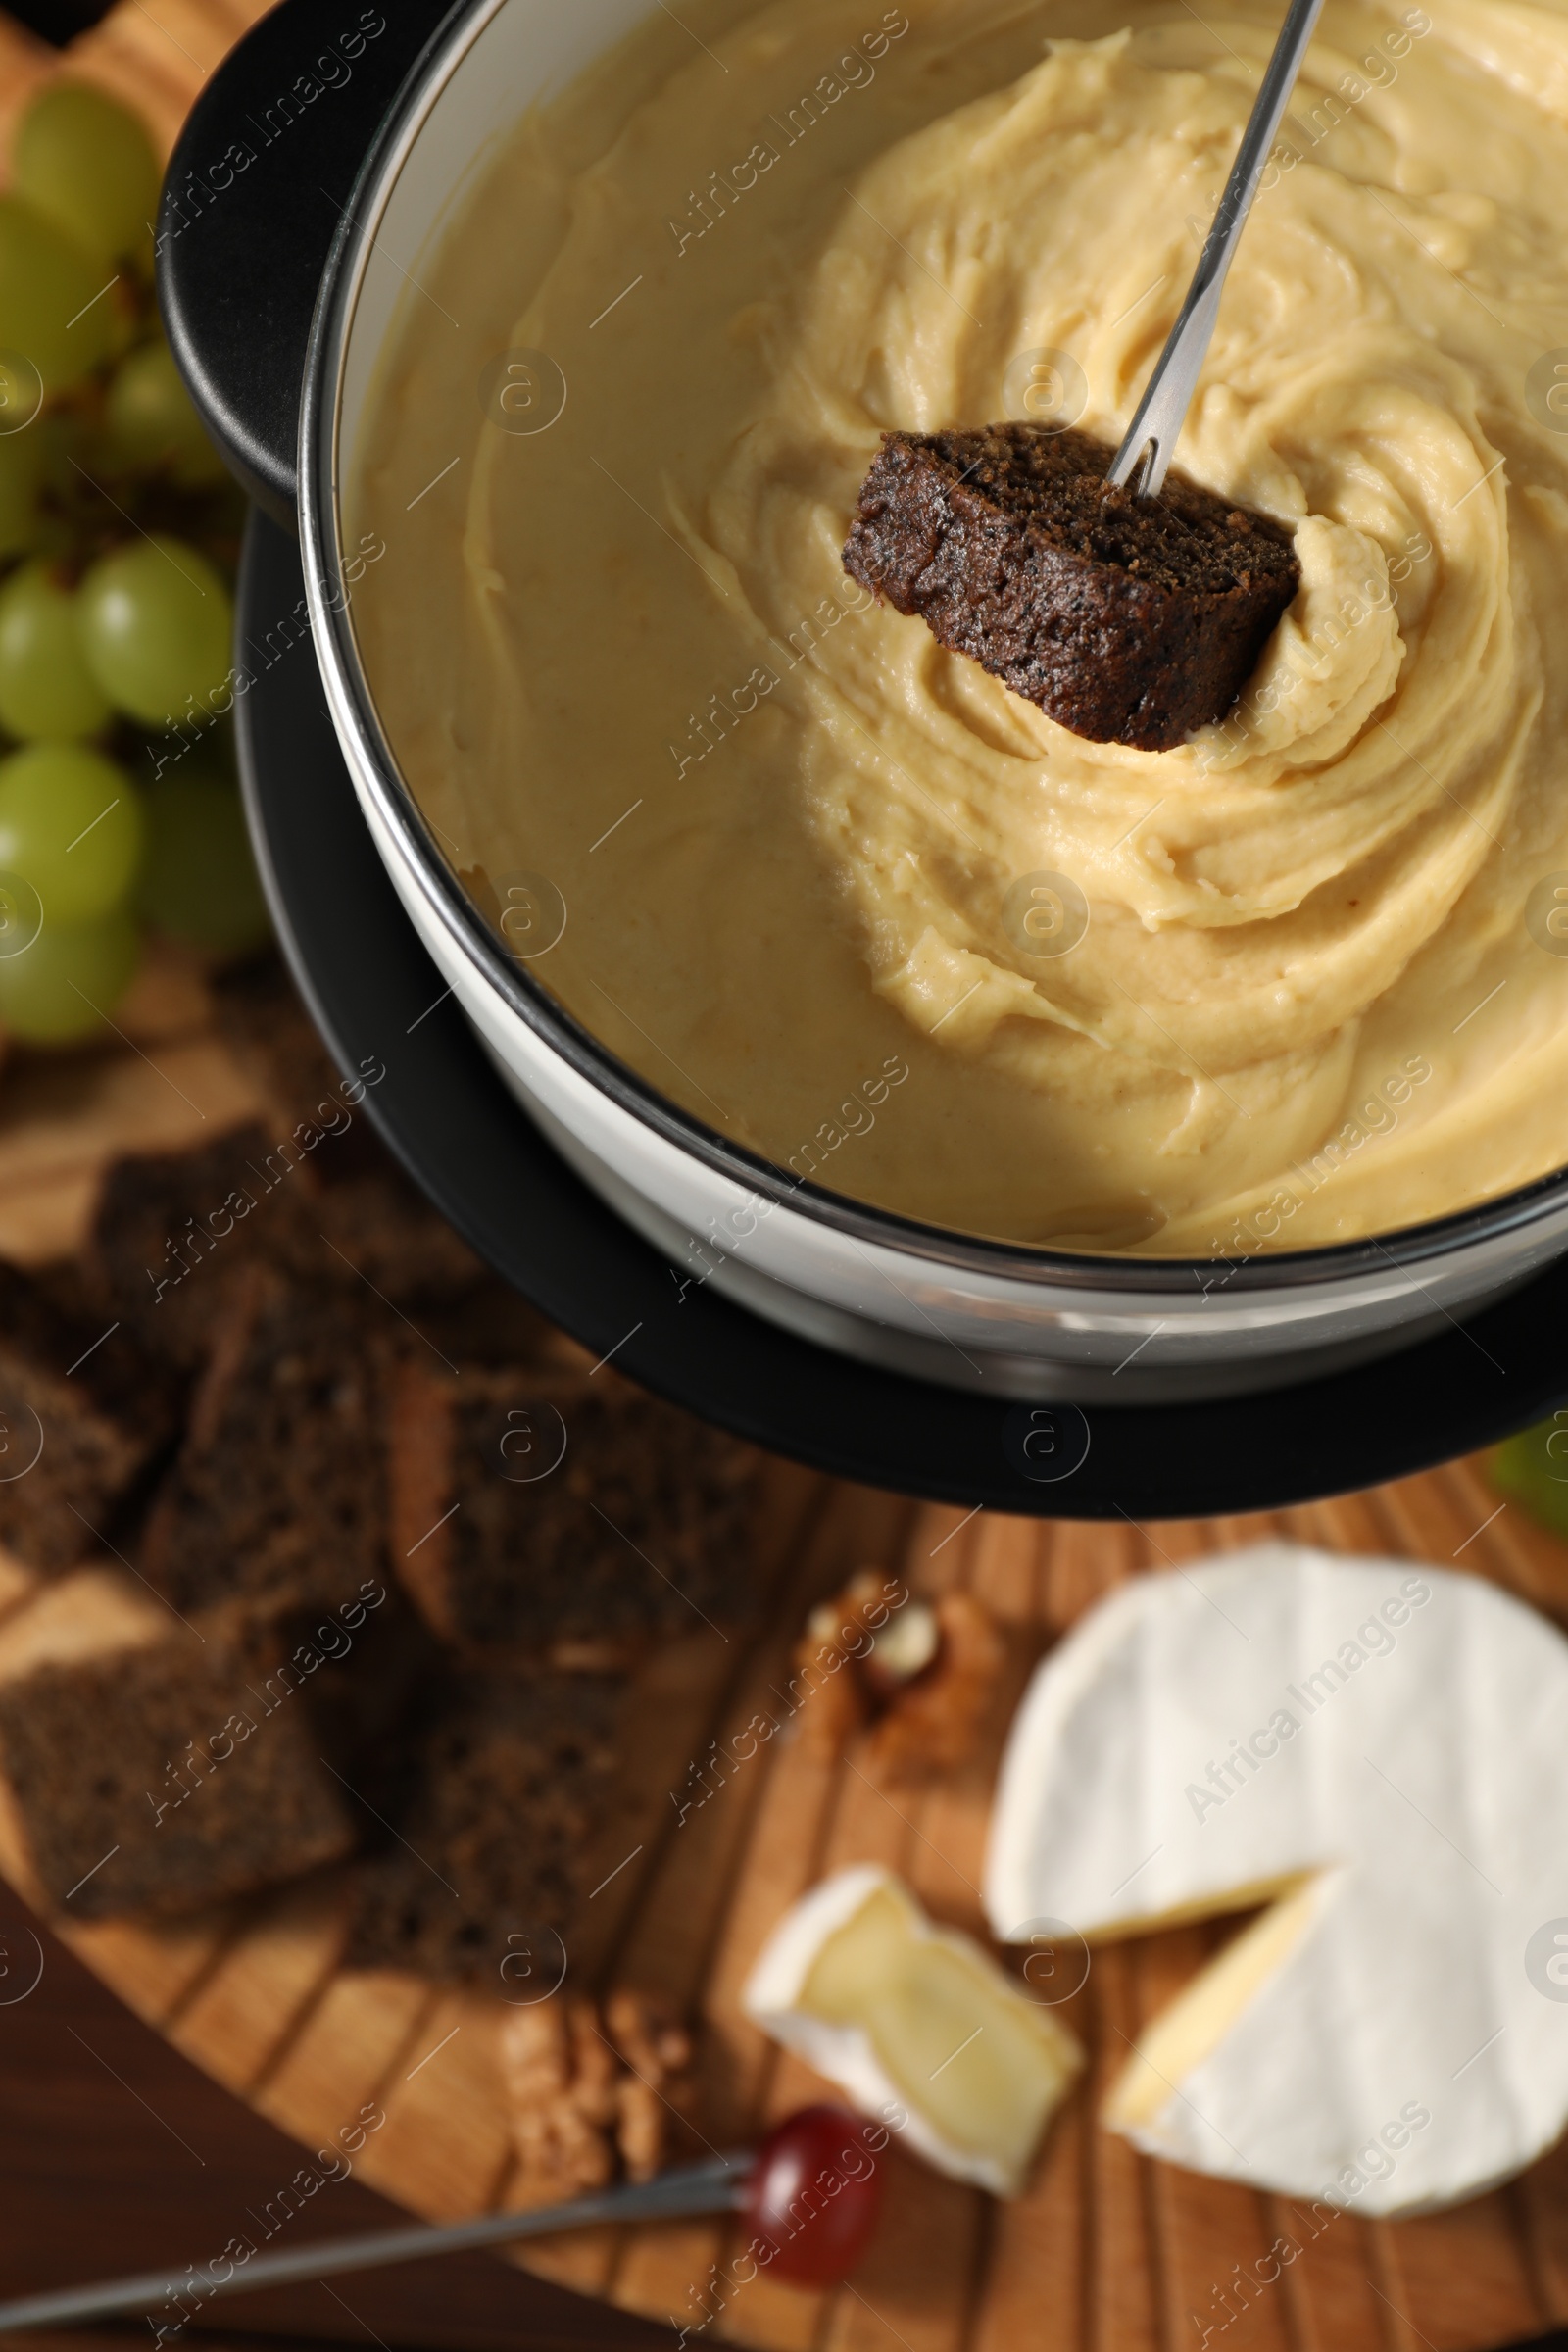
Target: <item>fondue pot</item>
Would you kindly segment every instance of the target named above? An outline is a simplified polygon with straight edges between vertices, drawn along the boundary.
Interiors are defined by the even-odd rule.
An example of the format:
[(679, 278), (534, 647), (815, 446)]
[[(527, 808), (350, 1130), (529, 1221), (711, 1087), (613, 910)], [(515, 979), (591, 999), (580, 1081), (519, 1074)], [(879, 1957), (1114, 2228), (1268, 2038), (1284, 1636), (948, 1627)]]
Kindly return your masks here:
[[(798, 1179), (709, 1127), (612, 1055), (549, 993), (547, 969), (469, 899), (406, 784), (362, 665), (355, 625), (356, 550), (341, 511), (396, 314), (521, 112), (566, 83), (645, 14), (653, 0), (464, 0), (446, 13), (408, 0), (288, 0), (240, 43), (204, 91), (172, 163), (159, 226), (160, 286), (172, 342), (186, 380), (227, 462), (261, 507), (297, 535), (304, 568), (296, 634), (309, 627), (335, 736), (375, 853), (450, 996), (514, 1101), (585, 1186), (676, 1268), (701, 1266), (703, 1287), (823, 1357), (1010, 1406), (1184, 1407), (1317, 1382), (1455, 1329), (1544, 1273), (1568, 1247), (1568, 1175), (1560, 1173), (1457, 1214), (1345, 1246), (1198, 1261), (1055, 1252), (931, 1228)], [(1485, 1435), (1525, 1419), (1544, 1399), (1500, 1376)], [(1058, 1507), (1048, 1493), (1016, 1507)]]

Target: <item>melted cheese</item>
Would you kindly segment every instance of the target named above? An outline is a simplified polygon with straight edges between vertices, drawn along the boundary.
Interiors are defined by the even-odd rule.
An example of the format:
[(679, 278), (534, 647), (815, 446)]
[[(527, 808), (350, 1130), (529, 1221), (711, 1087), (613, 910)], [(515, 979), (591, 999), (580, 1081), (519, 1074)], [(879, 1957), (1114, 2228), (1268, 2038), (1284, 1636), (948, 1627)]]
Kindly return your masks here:
[[(1568, 446), (1552, 366), (1568, 342), (1568, 271), (1557, 192), (1568, 182), (1568, 17), (1561, 5), (1330, 0), (1231, 272), (1178, 460), (1198, 479), (1294, 525), (1303, 584), (1231, 718), (1164, 755), (1084, 742), (845, 577), (840, 550), (880, 432), (1024, 416), (1072, 379), (1084, 428), (1116, 443), (1180, 304), (1280, 24), (1278, 0), (692, 0), (649, 11), (622, 48), (520, 122), (439, 254), (420, 260), (350, 502), (372, 550), (352, 609), (379, 708), (402, 767), (460, 868), (545, 873), (570, 907), (561, 944), (528, 967), (612, 1050), (692, 1112), (802, 1177), (935, 1224), (1070, 1248), (1236, 1254), (1334, 1242), (1446, 1212), (1568, 1160), (1568, 960), (1549, 927), (1568, 861)], [(482, 416), (474, 385), (507, 353), (545, 352), (570, 398), (543, 432)], [(1084, 895), (1091, 921), (1071, 953), (1044, 957), (1017, 927), (1015, 892), (1054, 874)]]

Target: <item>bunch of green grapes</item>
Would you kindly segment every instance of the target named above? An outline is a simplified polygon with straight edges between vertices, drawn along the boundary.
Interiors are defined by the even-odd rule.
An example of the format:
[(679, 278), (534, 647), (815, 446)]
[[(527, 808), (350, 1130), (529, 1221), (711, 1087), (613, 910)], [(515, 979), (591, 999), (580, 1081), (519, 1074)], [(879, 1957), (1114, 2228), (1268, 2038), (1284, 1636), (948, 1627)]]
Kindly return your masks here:
[(56, 81), (33, 102), (15, 134), (11, 190), (0, 198), (0, 1026), (27, 1044), (63, 1043), (100, 1031), (134, 974), (149, 926), (220, 956), (243, 953), (265, 939), (268, 923), (246, 838), (223, 711), (231, 700), (232, 579), (242, 510), (184, 389), (157, 318), (150, 276), (160, 168), (141, 122), (87, 84)]

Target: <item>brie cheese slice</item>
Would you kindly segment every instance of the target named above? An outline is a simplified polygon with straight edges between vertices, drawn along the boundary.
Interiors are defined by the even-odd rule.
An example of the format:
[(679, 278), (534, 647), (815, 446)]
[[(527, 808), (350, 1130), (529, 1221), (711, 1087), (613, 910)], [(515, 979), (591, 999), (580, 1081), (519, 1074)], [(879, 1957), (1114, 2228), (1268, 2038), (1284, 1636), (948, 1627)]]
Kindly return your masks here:
[(1046, 2128), (1082, 2064), (1081, 2046), (1054, 2014), (1022, 1992), (970, 1936), (932, 1924), (906, 1886), (883, 1868), (858, 1865), (822, 1882), (786, 1915), (757, 1964), (743, 1993), (743, 2007), (768, 2034), (845, 2090), (858, 2107), (887, 2124), (940, 2170), (1003, 2196), (1020, 2191)]
[(1568, 1642), (1541, 1616), (1477, 1577), (1388, 1559), (1350, 1561), (1277, 1542), (1126, 1584), (1081, 1622), (1038, 1670), (1010, 1733), (986, 1865), (986, 1909), (1000, 1940), (1025, 1940), (1053, 1918), (1094, 1940), (1267, 1903), (1268, 1907), (1147, 2029), (1107, 2101), (1103, 2120), (1151, 2154), (1258, 2187), (1388, 2215), (1446, 2205), (1514, 2174), (1558, 2137), (1568, 2120), (1568, 2002), (1540, 1954), (1568, 1948)]

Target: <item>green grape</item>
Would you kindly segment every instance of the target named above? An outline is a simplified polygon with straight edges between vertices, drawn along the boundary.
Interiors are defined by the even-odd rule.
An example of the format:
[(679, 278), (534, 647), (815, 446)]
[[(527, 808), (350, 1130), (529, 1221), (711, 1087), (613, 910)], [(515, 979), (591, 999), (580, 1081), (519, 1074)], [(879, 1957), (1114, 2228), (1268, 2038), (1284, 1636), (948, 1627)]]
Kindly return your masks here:
[(16, 195), (0, 195), (0, 354), (16, 354), (37, 370), (48, 395), (83, 380), (114, 351), (120, 330), (119, 314), (100, 265)]
[(31, 744), (0, 762), (0, 871), (16, 874), (33, 887), (42, 902), (45, 921), (75, 925), (94, 921), (126, 900), (138, 869), (145, 833), (145, 819), (136, 787), (122, 769), (93, 750), (68, 742)]
[(251, 852), (241, 803), (233, 785), (211, 773), (178, 771), (165, 774), (147, 790), (147, 847), (136, 901), (143, 915), (169, 936), (225, 956), (237, 956), (262, 945), (270, 935), (270, 920)]
[(118, 368), (109, 391), (106, 416), (111, 456), (119, 466), (140, 472), (168, 470), (177, 482), (194, 488), (223, 478), (224, 468), (206, 434), (183, 384), (168, 344), (160, 338), (130, 353)]
[(1491, 1482), (1496, 1491), (1519, 1502), (1530, 1515), (1560, 1538), (1568, 1539), (1568, 1414), (1558, 1414), (1504, 1441), (1493, 1452), (1489, 1466)]
[(144, 236), (158, 205), (161, 170), (142, 122), (101, 91), (82, 83), (61, 80), (47, 86), (25, 111), (16, 133), (12, 154), (12, 178), (17, 192), (100, 265), (133, 253)]
[(233, 621), (231, 602), (221, 578), (207, 559), (183, 541), (162, 536), (144, 538), (100, 561), (87, 574), (80, 588), (79, 614), (87, 662), (102, 688), (118, 708), (150, 726), (179, 716), (190, 703), (209, 709), (228, 681)]
[(111, 708), (86, 663), (77, 624), (75, 593), (60, 584), (51, 565), (34, 562), (16, 570), (0, 590), (0, 724), (21, 739), (80, 737), (97, 733), (109, 722)]
[(38, 935), (23, 953), (0, 959), (0, 1024), (23, 1044), (61, 1045), (99, 1033), (133, 976), (140, 956), (141, 937), (130, 911), (121, 907), (96, 921), (70, 925), (46, 916)]
[[(72, 501), (83, 488), (81, 474), (75, 470), (76, 464), (83, 463), (92, 470), (92, 452), (89, 432), (81, 414), (70, 406), (43, 414), (25, 435), (17, 437), (36, 444), (40, 493), (56, 507)], [(80, 535), (72, 529), (73, 539)]]
[(43, 436), (37, 428), (0, 434), (0, 559), (22, 554), (36, 544), (42, 522), (37, 506), (49, 453)]

